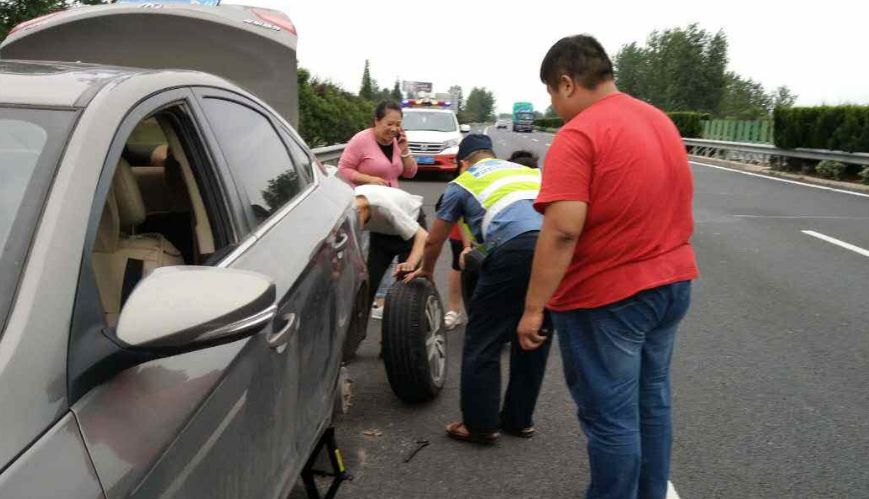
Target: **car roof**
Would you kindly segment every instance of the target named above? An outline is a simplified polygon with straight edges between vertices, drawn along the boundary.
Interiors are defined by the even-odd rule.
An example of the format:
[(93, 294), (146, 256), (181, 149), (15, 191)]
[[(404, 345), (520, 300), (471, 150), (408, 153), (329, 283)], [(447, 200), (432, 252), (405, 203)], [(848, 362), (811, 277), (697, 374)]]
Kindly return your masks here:
[(160, 73), (169, 73), (197, 75), (197, 78), (191, 80), (199, 84), (225, 82), (216, 76), (194, 71), (160, 70), (133, 68), (106, 65), (63, 62), (8, 60), (0, 60), (0, 88), (4, 89), (0, 97), (0, 104), (6, 104), (41, 107), (85, 107), (96, 94), (107, 85), (141, 75)]

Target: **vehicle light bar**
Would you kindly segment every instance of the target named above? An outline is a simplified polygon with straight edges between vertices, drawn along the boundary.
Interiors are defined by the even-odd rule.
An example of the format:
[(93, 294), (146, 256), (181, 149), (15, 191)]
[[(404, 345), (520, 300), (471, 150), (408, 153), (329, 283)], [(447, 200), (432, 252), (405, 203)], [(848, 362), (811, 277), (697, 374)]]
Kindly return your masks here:
[(453, 104), (449, 101), (445, 101), (426, 99), (403, 99), (400, 106), (404, 108), (409, 107), (434, 107), (449, 108)]

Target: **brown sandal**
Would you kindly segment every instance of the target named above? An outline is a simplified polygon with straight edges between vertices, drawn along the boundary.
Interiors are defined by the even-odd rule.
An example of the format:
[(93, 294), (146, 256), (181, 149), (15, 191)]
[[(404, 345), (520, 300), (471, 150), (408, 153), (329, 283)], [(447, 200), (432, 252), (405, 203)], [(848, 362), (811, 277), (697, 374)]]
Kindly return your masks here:
[(447, 425), (446, 430), (448, 436), (456, 440), (480, 444), (490, 445), (496, 442), (500, 435), (498, 431), (488, 432), (474, 432), (470, 430), (461, 422), (455, 422)]

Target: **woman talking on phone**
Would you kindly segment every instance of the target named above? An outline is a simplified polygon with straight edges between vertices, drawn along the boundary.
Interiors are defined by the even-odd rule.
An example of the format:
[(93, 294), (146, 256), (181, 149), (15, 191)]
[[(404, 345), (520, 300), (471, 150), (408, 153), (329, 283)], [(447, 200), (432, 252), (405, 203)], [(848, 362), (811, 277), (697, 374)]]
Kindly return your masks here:
[(382, 101), (376, 106), (373, 126), (357, 133), (347, 144), (339, 161), (339, 174), (346, 180), (355, 186), (368, 184), (398, 187), (398, 177), (413, 178), (417, 172), (417, 164), (410, 152), (406, 136), (401, 127), (402, 119), (402, 110), (398, 103), (391, 101)]
[[(339, 175), (354, 186), (367, 185), (378, 185), (398, 188), (398, 177), (411, 178), (417, 174), (417, 164), (410, 152), (406, 136), (401, 126), (403, 115), (399, 104), (392, 101), (381, 101), (375, 109), (373, 126), (357, 133), (347, 144), (339, 161)], [(383, 312), (382, 303), (388, 289), (392, 282), (392, 272), (388, 272), (396, 256), (406, 256), (410, 249), (405, 241), (398, 236), (372, 232), (370, 238), (367, 264), (369, 275), (369, 308), (373, 303), (372, 316), (377, 319), (381, 318)], [(388, 275), (381, 286), (384, 274)], [(424, 218), (420, 224), (425, 229)]]

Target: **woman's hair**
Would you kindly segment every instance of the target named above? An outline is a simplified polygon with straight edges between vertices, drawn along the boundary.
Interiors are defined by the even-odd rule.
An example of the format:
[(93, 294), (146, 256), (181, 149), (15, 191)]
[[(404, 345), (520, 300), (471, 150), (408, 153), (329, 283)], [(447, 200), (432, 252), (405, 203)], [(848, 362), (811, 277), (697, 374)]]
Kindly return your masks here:
[(402, 110), (400, 106), (397, 102), (389, 100), (386, 100), (379, 102), (375, 109), (374, 116), (375, 120), (378, 121), (384, 118), (388, 110), (392, 110), (396, 111), (401, 115), (403, 115)]
[(533, 152), (525, 150), (515, 150), (508, 159), (508, 161), (532, 168), (538, 168), (538, 158)]

